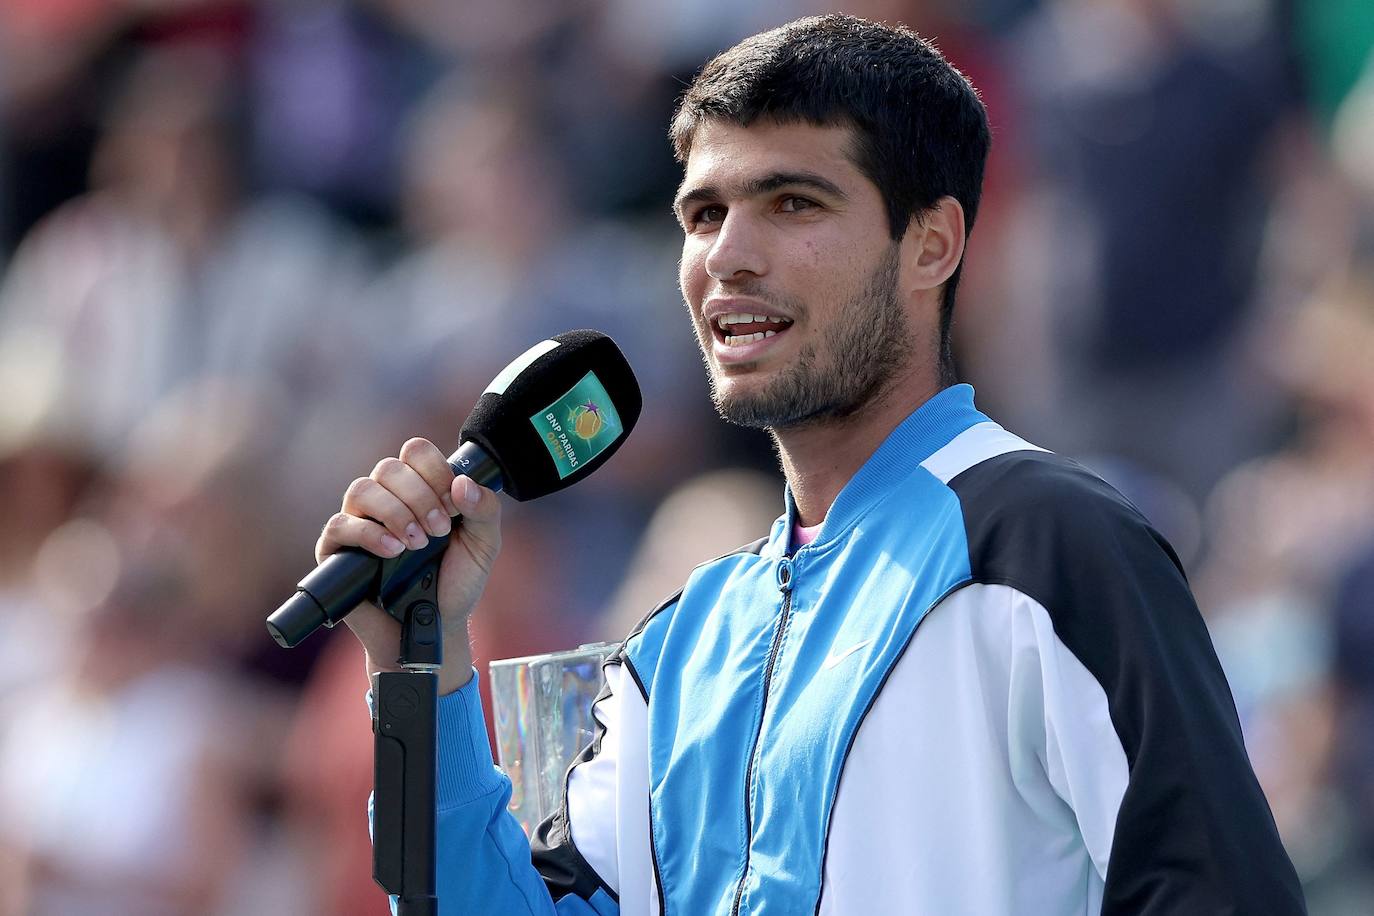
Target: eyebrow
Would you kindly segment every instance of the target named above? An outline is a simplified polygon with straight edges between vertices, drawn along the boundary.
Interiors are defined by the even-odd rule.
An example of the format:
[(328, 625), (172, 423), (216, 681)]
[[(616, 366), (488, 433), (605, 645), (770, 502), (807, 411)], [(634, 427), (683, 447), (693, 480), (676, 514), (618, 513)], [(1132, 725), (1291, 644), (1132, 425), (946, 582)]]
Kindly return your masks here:
[[(808, 172), (775, 172), (767, 175), (749, 179), (738, 186), (735, 196), (749, 197), (767, 194), (785, 187), (809, 187), (844, 201), (849, 197), (833, 182), (817, 174)], [(684, 190), (680, 189), (674, 201), (674, 213), (680, 215), (686, 205), (694, 202), (719, 200), (723, 196), (720, 189), (712, 184)]]

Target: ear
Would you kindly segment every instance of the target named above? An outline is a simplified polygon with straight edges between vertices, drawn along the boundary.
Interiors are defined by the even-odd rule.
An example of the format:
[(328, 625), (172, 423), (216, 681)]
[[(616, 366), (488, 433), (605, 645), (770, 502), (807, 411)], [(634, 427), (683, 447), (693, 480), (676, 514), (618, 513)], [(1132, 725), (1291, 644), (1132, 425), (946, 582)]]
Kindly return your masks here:
[(903, 289), (910, 294), (938, 288), (948, 280), (958, 266), (964, 253), (966, 238), (965, 218), (961, 204), (951, 196), (944, 196), (932, 207), (913, 219), (902, 241), (902, 271)]

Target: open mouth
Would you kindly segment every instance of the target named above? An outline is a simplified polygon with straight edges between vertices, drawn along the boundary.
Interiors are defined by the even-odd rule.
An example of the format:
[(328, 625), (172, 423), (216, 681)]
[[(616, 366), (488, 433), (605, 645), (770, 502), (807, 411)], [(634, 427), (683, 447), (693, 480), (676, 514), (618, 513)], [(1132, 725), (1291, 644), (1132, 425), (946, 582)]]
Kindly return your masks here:
[(793, 324), (792, 319), (744, 313), (728, 313), (716, 317), (711, 324), (714, 337), (728, 347), (742, 347), (777, 335), (783, 332)]

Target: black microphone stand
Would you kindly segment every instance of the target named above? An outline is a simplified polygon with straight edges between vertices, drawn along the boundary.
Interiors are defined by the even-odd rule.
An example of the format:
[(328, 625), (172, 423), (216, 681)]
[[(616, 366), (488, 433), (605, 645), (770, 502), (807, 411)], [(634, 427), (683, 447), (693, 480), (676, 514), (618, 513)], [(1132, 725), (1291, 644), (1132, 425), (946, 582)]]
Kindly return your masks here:
[(450, 536), (431, 537), (427, 546), (384, 563), (379, 598), (380, 606), (402, 622), (398, 662), (405, 671), (376, 673), (373, 678), (374, 710), (374, 880), (398, 899), (397, 916), (438, 916), (435, 853), (436, 726), (438, 669), (442, 663), (442, 622), (437, 599), (438, 569)]

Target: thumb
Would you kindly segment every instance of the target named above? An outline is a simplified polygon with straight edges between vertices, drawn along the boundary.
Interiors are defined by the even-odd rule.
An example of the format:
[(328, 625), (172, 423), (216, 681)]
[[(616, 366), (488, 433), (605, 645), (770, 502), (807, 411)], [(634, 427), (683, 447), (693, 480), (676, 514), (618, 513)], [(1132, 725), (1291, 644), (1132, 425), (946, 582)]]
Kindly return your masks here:
[(458, 534), (478, 562), (486, 571), (490, 571), (501, 545), (500, 521), (501, 511), (500, 500), (495, 492), (478, 484), (469, 477), (463, 475), (455, 477), (450, 487), (450, 495), (461, 516)]

